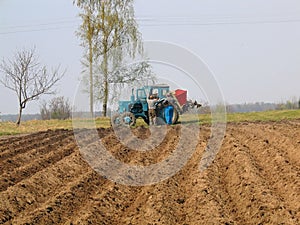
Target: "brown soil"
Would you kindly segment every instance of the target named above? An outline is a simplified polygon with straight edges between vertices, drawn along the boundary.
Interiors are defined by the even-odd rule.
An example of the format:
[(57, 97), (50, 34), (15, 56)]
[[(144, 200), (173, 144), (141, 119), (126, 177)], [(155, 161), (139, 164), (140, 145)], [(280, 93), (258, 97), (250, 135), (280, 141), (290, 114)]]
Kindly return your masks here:
[[(118, 184), (103, 177), (91, 169), (81, 155), (72, 131), (62, 130), (41, 132), (30, 135), (0, 140), (0, 224), (189, 224), (300, 224), (300, 120), (280, 122), (228, 124), (225, 138), (221, 148), (212, 165), (202, 173), (199, 172), (199, 163), (210, 135), (210, 127), (201, 127), (199, 143), (192, 157), (184, 167), (174, 176), (157, 184), (135, 187)], [(177, 143), (178, 127), (171, 127), (162, 144), (148, 154), (144, 152), (135, 152), (123, 146), (114, 135), (112, 129), (99, 129), (98, 132), (104, 144), (117, 159), (129, 164), (148, 165), (152, 163), (156, 163), (168, 156)], [(147, 128), (137, 128), (139, 134), (147, 135)], [(87, 144), (96, 141), (86, 134)]]

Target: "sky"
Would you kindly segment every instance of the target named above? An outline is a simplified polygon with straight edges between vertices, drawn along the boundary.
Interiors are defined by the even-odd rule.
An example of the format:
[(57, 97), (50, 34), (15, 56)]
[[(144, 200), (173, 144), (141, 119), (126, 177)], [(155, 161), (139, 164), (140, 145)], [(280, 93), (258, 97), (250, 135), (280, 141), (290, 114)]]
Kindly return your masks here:
[[(225, 1), (207, 0), (136, 0), (134, 5), (136, 17), (143, 40), (152, 40), (168, 42), (179, 45), (198, 56), (207, 66), (213, 75), (222, 93), (226, 103), (275, 102), (275, 103), (288, 100), (294, 97), (300, 98), (300, 2), (296, 0), (267, 0), (263, 1), (255, 0), (229, 0)], [(82, 49), (75, 33), (80, 23), (78, 8), (72, 4), (72, 0), (29, 0), (25, 1), (17, 0), (0, 0), (0, 59), (10, 59), (18, 50), (35, 48), (41, 62), (51, 68), (59, 65), (67, 71), (63, 79), (56, 87), (58, 96), (65, 96), (71, 100), (73, 99), (80, 81), (82, 67), (80, 62), (82, 55)], [(0, 85), (0, 114), (17, 113), (18, 104), (16, 94)], [(40, 101), (29, 103), (24, 113), (38, 113)], [(188, 91), (192, 97), (196, 97), (192, 88)], [(172, 75), (167, 74), (168, 78), (172, 80)], [(42, 97), (41, 101), (50, 97)]]

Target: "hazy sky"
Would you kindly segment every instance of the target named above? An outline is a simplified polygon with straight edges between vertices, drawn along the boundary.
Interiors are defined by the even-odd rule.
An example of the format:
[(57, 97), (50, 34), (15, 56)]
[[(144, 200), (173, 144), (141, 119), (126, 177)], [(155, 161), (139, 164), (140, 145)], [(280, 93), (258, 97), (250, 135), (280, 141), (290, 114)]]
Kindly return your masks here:
[[(174, 43), (184, 47), (195, 53), (206, 63), (213, 73), (224, 95), (225, 101), (229, 103), (238, 103), (262, 101), (269, 102), (277, 102), (300, 96), (300, 0), (267, 0), (263, 1), (255, 0), (230, 0), (226, 1), (204, 0), (135, 0), (135, 12), (139, 25), (144, 40), (160, 40)], [(17, 0), (0, 0), (0, 59), (11, 58), (16, 51), (24, 48), (29, 49), (34, 46), (42, 62), (50, 67), (54, 67), (60, 64), (63, 68), (67, 68), (66, 76), (57, 87), (58, 95), (64, 95), (72, 100), (79, 81), (81, 69), (80, 59), (83, 53), (78, 40), (74, 33), (80, 22), (77, 8), (72, 4), (72, 0), (29, 0), (25, 1)], [(0, 85), (0, 113), (17, 113), (17, 98), (13, 92)], [(39, 112), (39, 102), (30, 102), (24, 113)]]

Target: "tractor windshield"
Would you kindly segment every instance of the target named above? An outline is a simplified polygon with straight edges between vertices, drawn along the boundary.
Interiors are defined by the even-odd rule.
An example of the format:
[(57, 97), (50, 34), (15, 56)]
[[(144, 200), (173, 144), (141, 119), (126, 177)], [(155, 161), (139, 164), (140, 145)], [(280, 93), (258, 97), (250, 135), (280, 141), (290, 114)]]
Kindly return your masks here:
[(147, 97), (144, 89), (137, 89), (137, 99), (146, 99)]
[(154, 87), (150, 90), (150, 94), (153, 95), (155, 95), (159, 97), (160, 98), (165, 98), (167, 93), (169, 92), (169, 88), (159, 87)]

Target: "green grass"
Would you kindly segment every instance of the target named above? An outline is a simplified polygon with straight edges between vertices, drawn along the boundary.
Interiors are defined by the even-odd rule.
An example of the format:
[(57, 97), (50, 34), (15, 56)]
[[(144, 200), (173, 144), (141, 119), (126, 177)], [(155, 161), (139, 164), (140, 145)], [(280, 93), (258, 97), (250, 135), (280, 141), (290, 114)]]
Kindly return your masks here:
[(249, 121), (247, 122), (264, 121), (280, 121), (285, 120), (300, 119), (300, 110), (276, 110), (272, 111), (259, 112), (239, 113), (235, 113), (227, 114), (227, 122), (242, 122)]
[[(31, 133), (40, 131), (44, 131), (50, 129), (73, 129), (72, 120), (47, 120), (43, 121), (38, 120), (28, 121), (22, 122), (18, 128), (15, 123), (9, 122), (0, 122), (0, 136), (7, 135), (11, 135)], [(240, 122), (271, 121), (278, 121), (285, 120), (300, 119), (300, 110), (280, 110), (276, 111), (255, 112), (243, 113), (231, 113), (227, 114), (227, 122), (231, 122), (235, 123)], [(211, 114), (205, 114), (193, 115), (187, 114), (180, 116), (180, 121), (184, 123), (192, 123), (211, 124)], [(105, 128), (110, 127), (110, 118), (106, 117), (96, 118), (95, 123), (96, 127), (103, 127)], [(146, 125), (142, 120), (138, 119), (137, 121), (137, 125)], [(82, 120), (78, 120), (79, 122), (81, 121), (83, 125), (87, 122), (92, 122), (93, 125), (95, 121)]]
[[(41, 131), (57, 129), (73, 129), (72, 120), (70, 119), (68, 120), (37, 120), (27, 121), (21, 122), (20, 126), (16, 126), (16, 124), (12, 122), (0, 122), (0, 136), (6, 135), (10, 135), (23, 134), (36, 132)], [(96, 127), (110, 127), (110, 119), (108, 118), (98, 118), (94, 121), (96, 122)], [(87, 122), (89, 121), (84, 121)]]
[[(238, 113), (229, 113), (225, 116), (227, 116), (227, 122), (231, 122), (235, 123), (242, 122), (247, 122), (278, 121), (285, 120), (300, 119), (300, 110), (275, 110), (273, 111), (256, 112)], [(188, 114), (186, 115), (182, 115), (181, 117), (181, 121), (186, 123), (193, 122), (199, 122), (202, 124), (210, 124), (211, 122), (211, 118), (212, 118), (211, 114), (206, 114), (192, 115)]]

